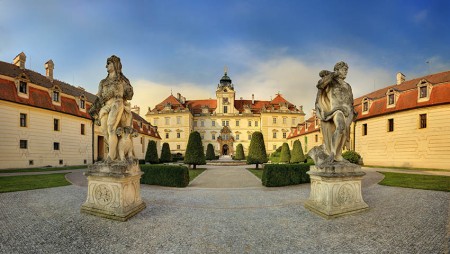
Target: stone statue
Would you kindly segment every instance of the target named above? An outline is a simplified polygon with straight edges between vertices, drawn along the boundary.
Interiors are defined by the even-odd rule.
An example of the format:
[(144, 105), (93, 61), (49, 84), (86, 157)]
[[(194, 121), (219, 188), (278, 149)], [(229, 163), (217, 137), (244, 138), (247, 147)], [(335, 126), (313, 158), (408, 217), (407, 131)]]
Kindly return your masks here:
[[(132, 121), (131, 104), (127, 101), (132, 99), (133, 95), (133, 89), (129, 81), (122, 72), (122, 66), (119, 57), (114, 55), (107, 59), (106, 68), (108, 73), (107, 77), (100, 82), (97, 98), (89, 112), (95, 121), (97, 125), (100, 125), (101, 129), (105, 136), (108, 147), (108, 155), (105, 162), (110, 162), (118, 160), (131, 159), (131, 156), (123, 156), (124, 153), (130, 155), (134, 154), (130, 147), (130, 143), (133, 135), (120, 135), (123, 129), (132, 134)], [(120, 151), (125, 143), (127, 143), (127, 151)], [(121, 141), (118, 139), (131, 139), (126, 141)]]
[(347, 75), (348, 69), (348, 65), (344, 62), (338, 62), (334, 67), (334, 72), (323, 70), (319, 73), (320, 79), (317, 85), (318, 90), (315, 105), (317, 117), (321, 120), (321, 129), (323, 136), (324, 143), (322, 146), (313, 148), (310, 152), (311, 157), (314, 159), (316, 164), (332, 163), (335, 161), (345, 161), (342, 155), (342, 150), (345, 146), (348, 150), (350, 147), (350, 126), (356, 117), (356, 113), (353, 106), (353, 97), (352, 90), (349, 84), (344, 81)]

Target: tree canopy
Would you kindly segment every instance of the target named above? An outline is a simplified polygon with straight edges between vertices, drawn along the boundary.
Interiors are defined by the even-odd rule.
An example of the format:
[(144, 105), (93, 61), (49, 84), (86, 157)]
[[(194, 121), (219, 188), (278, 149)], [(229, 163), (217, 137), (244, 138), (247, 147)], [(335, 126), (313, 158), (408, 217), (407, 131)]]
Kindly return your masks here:
[(257, 169), (259, 164), (265, 163), (268, 161), (263, 135), (262, 133), (257, 131), (253, 133), (250, 144), (249, 151), (247, 158), (247, 163), (250, 164), (256, 164)]

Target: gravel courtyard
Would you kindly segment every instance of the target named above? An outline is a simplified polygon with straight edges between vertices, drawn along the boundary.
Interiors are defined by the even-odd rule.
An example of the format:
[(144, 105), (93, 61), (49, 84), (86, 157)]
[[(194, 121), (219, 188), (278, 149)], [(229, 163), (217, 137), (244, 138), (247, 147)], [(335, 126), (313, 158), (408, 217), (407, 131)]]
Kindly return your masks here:
[(7, 253), (448, 253), (450, 244), (450, 194), (446, 192), (428, 191), (381, 186), (377, 184), (382, 178), (381, 174), (368, 171), (363, 182), (363, 196), (370, 209), (364, 212), (330, 220), (326, 220), (306, 210), (303, 205), (309, 195), (309, 184), (280, 188), (253, 187), (249, 188), (208, 188), (190, 187), (182, 189), (142, 185), (142, 196), (148, 207), (127, 222), (118, 222), (80, 213), (80, 206), (85, 200), (87, 192), (86, 187), (76, 185), (47, 189), (0, 194), (0, 253)]

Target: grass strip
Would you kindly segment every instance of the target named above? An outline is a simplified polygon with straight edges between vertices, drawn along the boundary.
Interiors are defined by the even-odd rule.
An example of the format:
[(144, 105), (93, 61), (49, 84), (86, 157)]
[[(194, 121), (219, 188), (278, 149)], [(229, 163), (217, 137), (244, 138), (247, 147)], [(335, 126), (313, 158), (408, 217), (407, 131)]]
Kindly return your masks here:
[(252, 173), (260, 179), (262, 179), (263, 171), (263, 169), (247, 168), (246, 169)]
[(388, 172), (379, 172), (386, 177), (379, 183), (380, 185), (400, 187), (409, 188), (429, 190), (442, 191), (450, 192), (450, 176), (421, 175), (415, 174), (408, 174)]
[(34, 168), (30, 168), (14, 169), (10, 169), (0, 170), (0, 173), (12, 173), (31, 172), (43, 172), (52, 171), (67, 170), (82, 169), (87, 168), (87, 165), (79, 165), (77, 166), (57, 167), (50, 167)]
[(400, 167), (383, 166), (369, 165), (363, 165), (363, 167), (376, 168), (384, 168), (391, 169), (406, 170), (423, 171), (437, 171), (450, 172), (450, 170), (446, 169), (427, 168), (418, 168)]
[(198, 175), (199, 175), (207, 169), (202, 168), (200, 169), (189, 169), (189, 177), (191, 183)]
[(65, 173), (60, 173), (56, 174), (34, 175), (10, 176), (0, 177), (0, 193), (6, 192), (10, 192), (30, 190), (47, 188), (64, 186), (71, 185), (65, 178)]

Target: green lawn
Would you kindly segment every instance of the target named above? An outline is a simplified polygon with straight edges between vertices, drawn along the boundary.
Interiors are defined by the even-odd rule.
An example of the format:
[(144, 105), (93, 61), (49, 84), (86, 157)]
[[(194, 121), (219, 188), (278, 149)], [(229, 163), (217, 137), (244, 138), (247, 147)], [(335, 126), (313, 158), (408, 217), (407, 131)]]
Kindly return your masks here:
[(189, 169), (189, 177), (191, 183), (198, 175), (199, 175), (207, 169), (201, 168), (203, 169)]
[(399, 187), (430, 190), (443, 191), (450, 192), (450, 176), (421, 175), (413, 174), (394, 173), (388, 172), (379, 172), (386, 177), (378, 184), (382, 185)]
[(52, 167), (34, 168), (28, 168), (16, 169), (12, 169), (0, 170), (0, 173), (11, 173), (30, 172), (42, 172), (51, 171), (66, 170), (70, 170), (87, 168), (87, 165), (79, 165), (77, 166), (58, 167)]
[(29, 190), (47, 188), (63, 186), (70, 185), (70, 184), (65, 178), (65, 173), (60, 173), (56, 174), (36, 175), (13, 176), (0, 177), (0, 193), (5, 192), (11, 192)]
[(363, 167), (376, 168), (387, 168), (392, 169), (407, 170), (424, 171), (439, 171), (450, 172), (450, 170), (446, 169), (442, 169), (428, 168), (417, 168), (399, 167), (389, 167), (385, 166), (367, 165), (363, 165)]
[(259, 168), (261, 169), (249, 168), (245, 168), (248, 170), (260, 179), (262, 179), (263, 169)]

